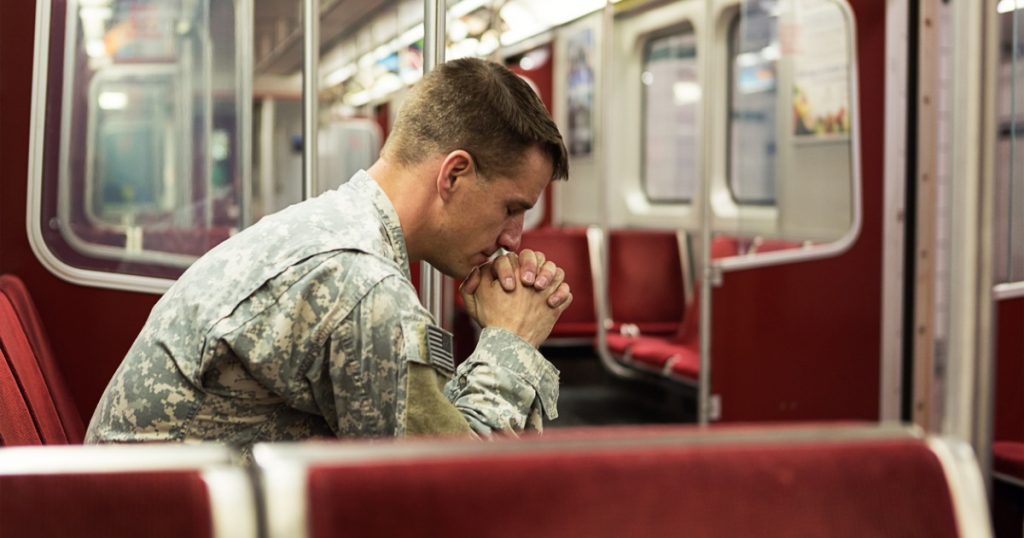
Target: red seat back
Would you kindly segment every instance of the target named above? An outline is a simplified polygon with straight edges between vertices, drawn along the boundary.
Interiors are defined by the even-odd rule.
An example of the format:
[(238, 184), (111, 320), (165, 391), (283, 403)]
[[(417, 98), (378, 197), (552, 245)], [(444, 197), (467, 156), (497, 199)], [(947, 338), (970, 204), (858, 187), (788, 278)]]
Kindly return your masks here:
[(5, 353), (0, 350), (0, 418), (0, 446), (37, 445), (42, 443), (25, 398), (14, 375), (13, 367)]
[[(951, 490), (956, 484), (946, 476), (948, 461), (940, 460), (932, 445), (910, 435), (835, 435), (841, 428), (823, 428), (819, 436), (806, 429), (714, 432), (680, 428), (659, 431), (657, 435), (632, 437), (605, 433), (489, 443), (439, 443), (375, 445), (329, 443), (287, 447), (273, 457), (273, 446), (256, 456), (278, 467), (264, 476), (265, 494), (304, 498), (307, 521), (295, 521), (313, 537), (335, 536), (341, 529), (355, 529), (368, 536), (493, 536), (497, 537), (630, 536), (896, 536), (929, 538), (958, 536), (964, 505), (954, 504)], [(987, 536), (987, 519), (983, 487), (975, 465), (977, 495), (967, 500), (981, 528), (965, 529), (965, 536)], [(286, 490), (274, 480), (290, 461), (307, 472), (304, 490)], [(854, 428), (863, 434), (873, 429)]]
[(608, 247), (608, 287), (610, 314), (613, 322), (635, 324), (641, 333), (647, 335), (668, 335), (674, 333), (683, 318), (685, 306), (685, 294), (678, 240), (675, 231), (653, 230), (614, 230), (609, 232)]
[(209, 445), (136, 444), (107, 446), (17, 447), (0, 448), (0, 535), (40, 538), (73, 536), (113, 538), (141, 536), (152, 537), (213, 537), (231, 528), (231, 536), (255, 538), (257, 521), (252, 485), (245, 469), (233, 465), (234, 453), (225, 447)]
[(206, 488), (197, 472), (137, 472), (133, 473), (112, 473), (0, 476), (0, 490), (14, 491), (18, 494), (0, 495), (0, 517), (3, 521), (4, 534), (37, 538), (79, 536), (114, 537), (213, 537)]
[(565, 281), (570, 285), (573, 297), (573, 302), (560, 317), (549, 338), (593, 337), (596, 333), (596, 321), (591, 268), (585, 228), (541, 228), (523, 232), (521, 248), (543, 252), (547, 258), (552, 260), (565, 271)]
[[(0, 371), (0, 381), (4, 386), (1, 392), (4, 409), (12, 409), (14, 417), (24, 416), (20, 410), (26, 411), (36, 432), (35, 437), (24, 435), (25, 422), (12, 420), (2, 428), (13, 430), (1, 433), (0, 444), (54, 444), (81, 443), (84, 436), (84, 425), (55, 361), (34, 305), (23, 283), (13, 275), (2, 275), (0, 279), (0, 343), (5, 361), (4, 371)], [(14, 429), (22, 433), (14, 435)], [(9, 386), (11, 380), (16, 383)]]
[(1022, 384), (1024, 380), (1024, 326), (1024, 297), (1011, 299), (1004, 299), (997, 301), (997, 319), (998, 327), (996, 345), (996, 397), (994, 428), (995, 440), (1024, 442), (1024, 392)]

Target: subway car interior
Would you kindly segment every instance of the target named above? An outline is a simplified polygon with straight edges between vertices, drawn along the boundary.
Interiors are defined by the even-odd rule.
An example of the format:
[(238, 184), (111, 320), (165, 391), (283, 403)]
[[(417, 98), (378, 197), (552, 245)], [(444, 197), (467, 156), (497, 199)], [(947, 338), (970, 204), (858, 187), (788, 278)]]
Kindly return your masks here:
[[(1024, 0), (18, 0), (0, 6), (0, 357), (0, 536), (965, 536), (1024, 537)], [(405, 99), (424, 74), (444, 62), (465, 56), (497, 61), (527, 81), (556, 121), (569, 153), (569, 179), (551, 182), (524, 220), (521, 247), (540, 251), (563, 268), (574, 297), (540, 350), (560, 372), (558, 415), (541, 434), (505, 435), (486, 441), (451, 438), (340, 439), (258, 444), (249, 460), (224, 443), (83, 445), (84, 431), (102, 393), (160, 297), (199, 256), (266, 216), (333, 189), (376, 161)], [(419, 262), (409, 269), (422, 301), (438, 324), (453, 334), (456, 362), (472, 352), (479, 334), (452, 279)]]

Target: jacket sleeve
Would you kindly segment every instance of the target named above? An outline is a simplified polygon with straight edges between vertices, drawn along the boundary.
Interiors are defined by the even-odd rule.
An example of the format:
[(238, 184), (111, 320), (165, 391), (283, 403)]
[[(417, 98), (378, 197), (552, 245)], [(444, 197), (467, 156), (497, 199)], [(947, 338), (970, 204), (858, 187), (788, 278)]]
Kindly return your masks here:
[(558, 372), (534, 347), (516, 335), (503, 329), (484, 328), (475, 351), (457, 370), (454, 376), (445, 386), (445, 395), (463, 415), (477, 434), (487, 436), (495, 432), (512, 434), (525, 430), (542, 431), (544, 418), (551, 419), (557, 418)]
[[(542, 430), (542, 420), (557, 418), (558, 371), (530, 344), (507, 330), (489, 328), (484, 330), (474, 353), (452, 375), (441, 364), (427, 337), (428, 327), (434, 323), (432, 317), (420, 304), (412, 287), (404, 279), (390, 277), (383, 280), (369, 292), (358, 309), (360, 321), (353, 332), (353, 349), (359, 357), (356, 362), (369, 367), (370, 361), (390, 357), (396, 358), (400, 373), (395, 380), (402, 385), (393, 388), (401, 400), (396, 407), (400, 424), (398, 432), (410, 434), (450, 434), (471, 431), (484, 437), (496, 432), (512, 434), (525, 430)], [(338, 377), (341, 362), (332, 360), (335, 385), (346, 384)]]

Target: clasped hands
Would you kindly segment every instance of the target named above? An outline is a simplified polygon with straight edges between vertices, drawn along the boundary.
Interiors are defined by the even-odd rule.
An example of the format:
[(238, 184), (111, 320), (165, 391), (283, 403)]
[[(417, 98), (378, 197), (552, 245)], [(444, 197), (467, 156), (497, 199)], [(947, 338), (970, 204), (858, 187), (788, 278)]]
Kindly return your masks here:
[(460, 288), (469, 315), (482, 327), (497, 327), (512, 331), (537, 348), (546, 339), (561, 313), (572, 303), (572, 295), (563, 270), (539, 252), (524, 248), (519, 254), (508, 253), (478, 267), (467, 277)]

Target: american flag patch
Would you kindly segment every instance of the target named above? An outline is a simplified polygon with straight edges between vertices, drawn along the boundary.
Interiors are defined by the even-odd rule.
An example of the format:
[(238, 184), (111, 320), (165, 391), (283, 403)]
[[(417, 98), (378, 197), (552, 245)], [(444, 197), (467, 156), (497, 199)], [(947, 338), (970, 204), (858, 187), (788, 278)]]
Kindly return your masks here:
[(436, 368), (450, 375), (454, 373), (455, 367), (453, 353), (453, 338), (452, 334), (434, 325), (428, 325), (426, 334), (427, 336), (427, 346), (430, 363)]

